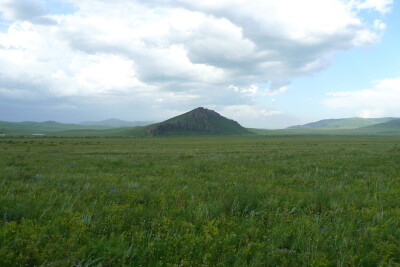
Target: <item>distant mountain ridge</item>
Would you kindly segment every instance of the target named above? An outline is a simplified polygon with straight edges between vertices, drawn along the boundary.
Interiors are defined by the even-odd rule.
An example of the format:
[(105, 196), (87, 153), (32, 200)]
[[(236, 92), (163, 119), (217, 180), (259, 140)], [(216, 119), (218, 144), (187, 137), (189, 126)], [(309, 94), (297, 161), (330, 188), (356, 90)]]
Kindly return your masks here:
[(118, 127), (135, 127), (146, 126), (155, 123), (154, 121), (126, 121), (113, 118), (109, 119), (100, 121), (89, 121), (78, 123), (81, 125), (99, 126)]
[(66, 124), (53, 121), (37, 122), (30, 121), (18, 122), (10, 122), (0, 121), (0, 127), (1, 131), (10, 132), (30, 132), (34, 133), (41, 132), (54, 132), (58, 131), (77, 130), (87, 129), (94, 130), (100, 130), (109, 129), (112, 127), (100, 126), (86, 126), (74, 124)]
[[(33, 134), (37, 134), (49, 136), (76, 137), (134, 137), (157, 136), (188, 136), (211, 135), (223, 136), (224, 135), (267, 135), (271, 136), (310, 135), (332, 136), (334, 135), (357, 136), (400, 136), (400, 118), (380, 118), (368, 119), (358, 118), (336, 119), (323, 120), (303, 125), (294, 126), (284, 129), (269, 130), (261, 129), (247, 129), (243, 127), (235, 121), (224, 117), (214, 111), (200, 107), (162, 122), (149, 125), (136, 127), (124, 126), (113, 126), (70, 124), (66, 124), (53, 121), (37, 122), (28, 121), (22, 122), (10, 122), (0, 121), (0, 135), (2, 138), (10, 136), (30, 136)], [(112, 119), (105, 120), (105, 124), (114, 125), (122, 125), (112, 123), (120, 123), (119, 120)]]
[(354, 129), (371, 126), (376, 124), (385, 123), (397, 119), (393, 117), (379, 118), (366, 118), (354, 117), (352, 118), (330, 119), (321, 120), (316, 122), (309, 123), (302, 125), (298, 125), (289, 127), (286, 129)]
[(172, 118), (160, 123), (155, 124), (146, 129), (146, 134), (150, 136), (177, 135), (234, 135), (251, 134), (248, 130), (235, 121), (224, 117), (212, 110), (200, 107), (193, 110)]
[(108, 130), (117, 128), (128, 127), (138, 127), (151, 124), (153, 122), (129, 122), (115, 119), (111, 119), (98, 122), (89, 122), (78, 124), (60, 123), (55, 121), (33, 122), (35, 121), (12, 122), (0, 121), (0, 133), (40, 133), (38, 132), (52, 133), (64, 131), (85, 130)]

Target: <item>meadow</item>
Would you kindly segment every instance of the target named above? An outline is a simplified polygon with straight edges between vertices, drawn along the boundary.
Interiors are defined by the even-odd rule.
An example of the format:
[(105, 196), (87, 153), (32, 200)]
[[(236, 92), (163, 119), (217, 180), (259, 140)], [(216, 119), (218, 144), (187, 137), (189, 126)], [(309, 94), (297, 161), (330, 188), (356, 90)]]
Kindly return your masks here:
[(400, 260), (400, 137), (326, 137), (308, 136), (275, 137), (250, 136), (244, 137), (92, 138), (0, 138), (0, 266), (33, 265), (60, 266), (305, 266), (399, 266)]

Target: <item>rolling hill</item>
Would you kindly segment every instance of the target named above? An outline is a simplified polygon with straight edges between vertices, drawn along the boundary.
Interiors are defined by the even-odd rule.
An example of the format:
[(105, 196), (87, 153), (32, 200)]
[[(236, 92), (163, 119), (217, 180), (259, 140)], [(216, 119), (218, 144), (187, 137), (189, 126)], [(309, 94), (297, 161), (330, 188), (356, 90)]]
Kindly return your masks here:
[(356, 118), (323, 120), (303, 125), (295, 126), (284, 129), (269, 130), (263, 129), (247, 129), (243, 127), (235, 121), (226, 118), (214, 111), (200, 107), (188, 112), (162, 122), (145, 126), (131, 127), (127, 126), (123, 127), (118, 127), (123, 121), (114, 119), (102, 121), (111, 126), (98, 125), (64, 124), (53, 121), (39, 122), (8, 122), (0, 121), (0, 136), (29, 136), (35, 133), (44, 134), (48, 136), (71, 137), (135, 137), (158, 136), (172, 136), (225, 135), (249, 135), (288, 136), (298, 135), (301, 136), (308, 135), (331, 136), (335, 135), (356, 136), (373, 136), (386, 135), (396, 136), (400, 135), (400, 118), (384, 118), (370, 119)]
[(360, 134), (379, 135), (399, 135), (400, 133), (400, 119), (395, 119), (386, 122), (373, 125), (356, 129), (355, 133), (356, 132)]
[(126, 121), (113, 118), (111, 119), (110, 119), (99, 121), (90, 121), (78, 123), (81, 125), (97, 126), (101, 126), (114, 127), (114, 128), (119, 127), (135, 127), (146, 126), (154, 123), (156, 122), (150, 121), (136, 121), (130, 122), (132, 121)]
[(9, 133), (24, 133), (28, 132), (32, 133), (45, 132), (55, 132), (60, 131), (77, 130), (81, 130), (85, 129), (90, 130), (100, 130), (109, 129), (112, 127), (102, 126), (88, 126), (73, 124), (65, 124), (53, 121), (37, 122), (28, 121), (22, 122), (8, 122), (0, 121), (0, 132)]
[(200, 107), (178, 116), (174, 117), (163, 122), (146, 127), (145, 131), (147, 136), (167, 136), (176, 135), (180, 136), (185, 135), (235, 135), (252, 134), (248, 130), (235, 121), (224, 117), (212, 110)]
[[(400, 119), (391, 118), (389, 121), (364, 127), (354, 128), (330, 128), (316, 127), (312, 128), (312, 127), (307, 128), (307, 127), (294, 128), (292, 127), (284, 129), (266, 130), (268, 129), (247, 129), (257, 135), (280, 136), (291, 136), (295, 135), (300, 136), (312, 135), (316, 136), (385, 136), (383, 135), (392, 136), (400, 136)], [(380, 120), (384, 121), (390, 118), (388, 118), (384, 118), (380, 119), (373, 119), (378, 121)]]
[(392, 117), (382, 118), (363, 118), (356, 117), (352, 118), (329, 119), (322, 120), (302, 125), (298, 125), (289, 127), (286, 129), (355, 129), (363, 127), (371, 126), (376, 124), (385, 123), (397, 119)]

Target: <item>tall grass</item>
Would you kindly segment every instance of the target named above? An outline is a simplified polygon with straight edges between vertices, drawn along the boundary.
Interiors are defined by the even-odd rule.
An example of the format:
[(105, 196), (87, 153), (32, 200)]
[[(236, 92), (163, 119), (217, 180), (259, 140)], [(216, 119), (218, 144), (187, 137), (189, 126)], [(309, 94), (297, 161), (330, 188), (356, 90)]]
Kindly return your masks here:
[(399, 138), (303, 137), (205, 137), (199, 138), (83, 139), (44, 138), (32, 139), (0, 139), (0, 262), (2, 266), (23, 265), (91, 266), (98, 265), (152, 266), (174, 264), (184, 266), (214, 265), (293, 266), (307, 265), (322, 266), (368, 266), (400, 264), (400, 151)]

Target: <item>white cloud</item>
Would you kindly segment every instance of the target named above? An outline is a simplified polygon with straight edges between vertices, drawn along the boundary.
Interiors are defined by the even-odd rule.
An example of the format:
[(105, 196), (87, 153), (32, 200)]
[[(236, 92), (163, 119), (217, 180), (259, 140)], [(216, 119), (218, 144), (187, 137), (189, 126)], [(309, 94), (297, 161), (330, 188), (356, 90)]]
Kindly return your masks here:
[(245, 105), (231, 105), (233, 106), (228, 106), (223, 108), (223, 112), (226, 113), (230, 114), (232, 118), (235, 118), (243, 116), (246, 117), (266, 117), (280, 114), (284, 114), (283, 113), (282, 111), (265, 109), (267, 108), (260, 106), (257, 107)]
[[(26, 100), (41, 98), (64, 98), (71, 102), (70, 97), (99, 97), (99, 101), (104, 101), (103, 95), (113, 95), (112, 101), (132, 101), (171, 110), (180, 102), (184, 108), (199, 105), (253, 106), (260, 109), (259, 113), (265, 109), (257, 105), (260, 99), (285, 93), (291, 80), (323, 70), (331, 64), (335, 52), (373, 44), (378, 41), (385, 27), (382, 21), (376, 20), (373, 25), (366, 25), (357, 10), (368, 8), (384, 12), (390, 9), (390, 2), (374, 1), (359, 2), (336, 0), (306, 0), (302, 1), (282, 0), (234, 0), (206, 1), (178, 0), (125, 0), (107, 1), (103, 0), (67, 1), (75, 7), (75, 12), (68, 14), (51, 14), (42, 0), (1, 0), (0, 5), (1, 16), (11, 21), (7, 32), (0, 33), (0, 95), (13, 100), (25, 92)], [(55, 23), (43, 23), (46, 18)], [(77, 107), (76, 103), (65, 103)], [(269, 84), (264, 88), (261, 84)]]
[(387, 115), (384, 110), (374, 109), (365, 109), (367, 110), (362, 110), (356, 113), (358, 117), (367, 118), (376, 118), (383, 117)]
[(400, 78), (396, 78), (392, 79), (387, 79), (374, 83), (374, 88), (350, 92), (334, 92), (326, 94), (329, 97), (324, 100), (324, 104), (331, 109), (347, 109), (355, 115), (363, 117), (378, 117), (387, 116), (391, 114), (398, 114), (400, 117), (400, 108), (399, 104), (400, 94)]
[(266, 96), (275, 96), (281, 93), (283, 93), (287, 91), (288, 91), (289, 87), (287, 86), (283, 86), (275, 90), (266, 89), (263, 95)]
[(378, 30), (385, 30), (386, 28), (386, 24), (384, 23), (380, 20), (376, 19), (374, 22), (374, 28)]
[(283, 86), (273, 90), (268, 88), (264, 89), (263, 89), (258, 86), (254, 84), (252, 84), (247, 88), (231, 85), (227, 88), (234, 90), (236, 92), (237, 92), (246, 97), (251, 97), (255, 103), (257, 99), (265, 97), (269, 97), (278, 95), (288, 91), (289, 87), (287, 86)]
[(25, 20), (29, 20), (36, 17), (44, 16), (47, 12), (44, 3), (40, 1), (36, 0), (2, 0), (0, 3), (0, 10), (6, 18), (11, 19)]
[(251, 87), (246, 88), (242, 88), (237, 86), (231, 85), (227, 88), (233, 89), (236, 92), (238, 92), (246, 96), (250, 96), (252, 97), (256, 96), (260, 94), (260, 90), (258, 86), (253, 84), (249, 86)]
[(279, 120), (279, 116), (284, 115), (284, 112), (277, 110), (269, 109), (262, 105), (231, 105), (227, 106), (221, 107), (217, 109), (224, 116), (235, 120), (241, 122), (243, 126), (248, 127), (260, 127), (271, 128), (277, 127), (282, 127), (282, 121), (280, 125), (274, 120)]
[(383, 14), (390, 12), (393, 2), (393, 0), (367, 0), (363, 2), (358, 2), (357, 7), (359, 9), (374, 9)]
[(28, 21), (40, 24), (54, 24), (55, 21), (47, 17), (48, 11), (43, 2), (38, 0), (0, 0), (0, 11), (6, 19), (11, 19), (23, 21)]

